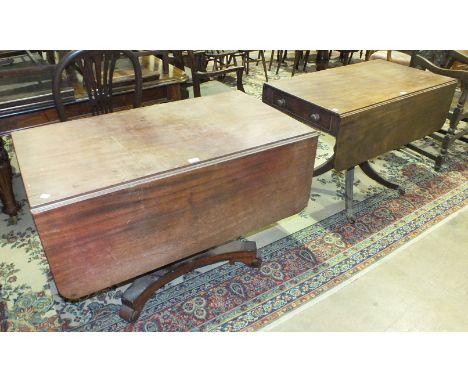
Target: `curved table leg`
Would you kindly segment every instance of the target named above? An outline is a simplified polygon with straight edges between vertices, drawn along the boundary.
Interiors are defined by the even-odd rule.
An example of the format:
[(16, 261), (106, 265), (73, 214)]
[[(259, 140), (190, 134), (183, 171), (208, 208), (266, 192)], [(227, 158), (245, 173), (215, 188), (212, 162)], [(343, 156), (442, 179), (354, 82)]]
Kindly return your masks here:
[(333, 153), (333, 155), (325, 162), (319, 166), (315, 168), (314, 169), (313, 173), (313, 177), (319, 176), (329, 171), (334, 168), (335, 153)]
[(0, 198), (4, 206), (2, 211), (10, 216), (14, 220), (20, 208), (19, 204), (16, 202), (13, 191), (12, 180), (12, 172), (8, 154), (5, 150), (2, 137), (0, 137)]
[(368, 177), (383, 185), (388, 188), (398, 190), (402, 196), (405, 192), (405, 190), (399, 185), (391, 182), (385, 179), (378, 174), (370, 165), (368, 161), (367, 161), (360, 164), (359, 165), (359, 166)]
[(146, 302), (156, 291), (169, 282), (186, 273), (197, 268), (222, 261), (228, 261), (232, 264), (237, 261), (253, 267), (259, 267), (261, 263), (261, 259), (257, 258), (256, 243), (252, 241), (234, 241), (232, 242), (186, 259), (163, 268), (136, 280), (125, 292), (122, 298), (122, 306), (119, 312), (120, 317), (129, 322), (134, 322), (139, 316)]

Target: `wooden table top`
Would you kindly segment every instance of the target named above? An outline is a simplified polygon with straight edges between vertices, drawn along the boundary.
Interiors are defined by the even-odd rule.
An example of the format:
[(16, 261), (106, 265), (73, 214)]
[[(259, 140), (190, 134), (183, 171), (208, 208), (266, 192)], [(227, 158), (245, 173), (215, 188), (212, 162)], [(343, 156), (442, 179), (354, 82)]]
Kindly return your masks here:
[(410, 94), (432, 87), (436, 87), (453, 81), (453, 79), (425, 71), (381, 60), (374, 60), (322, 71), (316, 72), (296, 77), (269, 82), (268, 85), (341, 115)]
[(128, 183), (155, 177), (164, 177), (238, 157), (242, 155), (289, 143), (317, 133), (301, 123), (239, 91), (235, 91), (222, 94), (151, 106), (82, 119), (36, 127), (32, 129), (12, 132), (13, 141), (31, 208), (53, 204), (54, 202), (69, 203), (81, 198), (89, 198), (97, 192), (106, 193), (124, 186), (129, 187)]

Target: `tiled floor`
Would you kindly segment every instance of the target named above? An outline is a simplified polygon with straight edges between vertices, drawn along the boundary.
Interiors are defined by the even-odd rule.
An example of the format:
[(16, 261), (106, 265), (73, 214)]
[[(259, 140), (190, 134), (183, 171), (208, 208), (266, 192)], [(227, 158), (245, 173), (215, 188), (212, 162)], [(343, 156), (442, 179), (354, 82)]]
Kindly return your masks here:
[(378, 331), (468, 331), (468, 208), (465, 207), (415, 240), (410, 242), (373, 268), (337, 291), (297, 310), (265, 328), (266, 331)]

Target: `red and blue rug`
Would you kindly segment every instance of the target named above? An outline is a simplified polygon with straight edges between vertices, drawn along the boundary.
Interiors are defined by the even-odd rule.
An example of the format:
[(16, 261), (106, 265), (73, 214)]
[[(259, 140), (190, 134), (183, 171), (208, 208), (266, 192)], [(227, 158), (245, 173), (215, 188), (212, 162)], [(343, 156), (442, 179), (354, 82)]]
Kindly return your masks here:
[(69, 331), (253, 331), (261, 328), (287, 313), (338, 285), (388, 254), (420, 233), (462, 207), (466, 204), (468, 194), (467, 175), (467, 161), (455, 161), (441, 174), (434, 172), (426, 165), (408, 162), (401, 166), (398, 180), (407, 189), (404, 197), (393, 191), (382, 189), (356, 205), (357, 221), (353, 224), (348, 223), (343, 212), (338, 213), (260, 248), (259, 253), (263, 261), (261, 269), (253, 269), (241, 264), (230, 265), (226, 263), (204, 271), (196, 271), (159, 291), (146, 305), (143, 313), (136, 323), (130, 324), (119, 318), (120, 298), (125, 287), (105, 292), (79, 303), (66, 303), (55, 294), (55, 307), (61, 318), (62, 330)]

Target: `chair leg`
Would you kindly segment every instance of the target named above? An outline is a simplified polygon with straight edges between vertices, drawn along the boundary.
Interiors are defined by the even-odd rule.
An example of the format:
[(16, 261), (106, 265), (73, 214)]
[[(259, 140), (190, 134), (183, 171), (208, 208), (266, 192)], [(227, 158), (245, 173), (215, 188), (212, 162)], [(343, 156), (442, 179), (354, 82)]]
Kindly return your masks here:
[(452, 114), (448, 130), (442, 142), (440, 154), (436, 160), (435, 167), (436, 170), (439, 171), (446, 160), (448, 155), (448, 150), (452, 142), (455, 138), (457, 128), (463, 114), (464, 110), (464, 105), (466, 101), (468, 92), (467, 89), (464, 89), (462, 94)]
[(271, 71), (272, 63), (273, 63), (275, 50), (272, 50), (271, 53), (270, 59), (269, 66), (268, 70)]
[(251, 52), (247, 51), (245, 53), (245, 60), (246, 66), (245, 64), (246, 71), (246, 75), (250, 74), (249, 73), (249, 67), (250, 57), (250, 53)]
[(200, 82), (199, 78), (196, 76), (192, 76), (193, 87), (194, 97), (201, 97)]
[(263, 50), (259, 50), (259, 59), (257, 60), (257, 64), (258, 66), (258, 60), (259, 60), (261, 59), (263, 68), (264, 70), (266, 81), (267, 83), (268, 81), (268, 75), (267, 71), (265, 58)]
[(300, 60), (302, 55), (302, 51), (300, 50), (295, 50), (295, 54), (293, 67), (292, 72), (292, 76), (294, 76), (295, 72), (299, 65)]
[(243, 73), (243, 67), (241, 67), (236, 71), (237, 83), (237, 89), (243, 92), (245, 92), (243, 85), (242, 77)]
[(277, 59), (278, 60), (277, 65), (276, 74), (278, 74), (282, 59), (283, 51), (284, 50), (278, 50)]
[(306, 68), (308, 61), (310, 53), (310, 50), (306, 50), (304, 57), (303, 73), (304, 72), (306, 71)]

